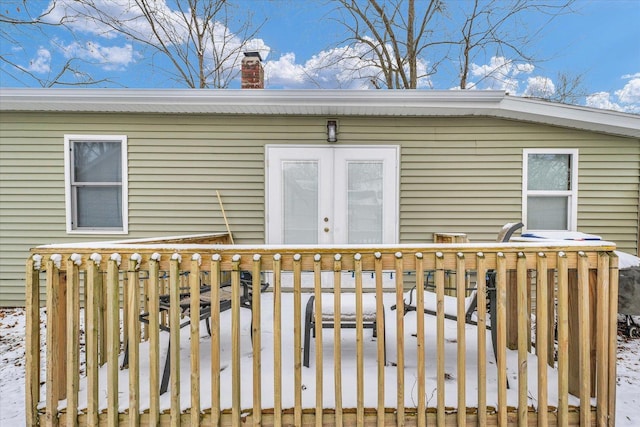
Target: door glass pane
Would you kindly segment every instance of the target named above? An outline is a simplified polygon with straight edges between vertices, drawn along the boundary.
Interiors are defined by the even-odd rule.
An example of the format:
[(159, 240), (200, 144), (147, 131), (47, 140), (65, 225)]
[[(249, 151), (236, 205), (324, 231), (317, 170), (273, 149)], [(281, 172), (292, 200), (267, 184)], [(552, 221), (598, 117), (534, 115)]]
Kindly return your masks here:
[(568, 230), (568, 197), (534, 196), (528, 196), (527, 213), (528, 228), (536, 230)]
[(347, 194), (348, 216), (348, 244), (361, 244), (382, 243), (383, 196), (383, 162), (348, 162), (348, 183)]
[(528, 190), (564, 191), (571, 190), (571, 186), (570, 177), (571, 173), (570, 168), (570, 154), (530, 154), (528, 160)]
[(77, 142), (73, 144), (74, 150), (74, 182), (121, 182), (122, 177), (121, 168), (121, 142), (103, 142)]
[(283, 209), (283, 235), (285, 244), (317, 244), (318, 240), (318, 162), (284, 162), (282, 166), (283, 193), (282, 197)]
[(122, 227), (123, 223), (122, 218), (122, 198), (121, 187), (114, 187), (107, 186), (103, 187), (77, 187), (77, 227), (101, 228), (116, 227)]

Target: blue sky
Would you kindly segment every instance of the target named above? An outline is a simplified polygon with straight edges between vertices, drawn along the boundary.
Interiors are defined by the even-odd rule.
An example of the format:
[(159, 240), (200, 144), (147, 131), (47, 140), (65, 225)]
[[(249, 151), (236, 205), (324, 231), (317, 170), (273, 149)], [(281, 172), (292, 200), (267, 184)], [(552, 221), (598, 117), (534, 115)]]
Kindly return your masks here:
[[(583, 76), (583, 86), (589, 96), (580, 103), (596, 107), (640, 113), (640, 0), (577, 0), (573, 13), (558, 17), (548, 24), (529, 49), (535, 58), (544, 60), (519, 68), (505, 66), (510, 60), (497, 54), (475, 59), (470, 80), (478, 79), (477, 88), (506, 90), (515, 95), (527, 95), (529, 90), (544, 82), (553, 84), (559, 72)], [(236, 0), (242, 10), (255, 11), (254, 22), (266, 21), (255, 37), (254, 45), (260, 47), (264, 55), (268, 89), (305, 88), (337, 88), (354, 89), (367, 88), (366, 82), (355, 82), (348, 76), (340, 76), (342, 70), (330, 67), (318, 72), (318, 65), (344, 54), (345, 44), (340, 44), (344, 29), (330, 18), (337, 16), (323, 0)], [(50, 28), (44, 34), (28, 29), (3, 26), (2, 32), (11, 36), (0, 39), (2, 54), (29, 71), (32, 77), (18, 74), (5, 63), (0, 65), (0, 84), (5, 87), (41, 86), (37, 79), (47, 81), (64, 63), (66, 57), (73, 54), (83, 56), (82, 69), (96, 78), (110, 78), (103, 86), (130, 87), (180, 87), (160, 72), (149, 72), (150, 52), (122, 37), (106, 32), (98, 32), (95, 25), (88, 21), (74, 23), (73, 34)], [(455, 69), (442, 66), (436, 75), (422, 81), (421, 88), (448, 89), (455, 87)], [(499, 81), (488, 79), (481, 80), (482, 73), (497, 67), (505, 67), (504, 77)], [(531, 32), (542, 27), (547, 18), (531, 14), (525, 21)], [(28, 5), (35, 14), (48, 7), (49, 0), (29, 0)], [(128, 0), (102, 0), (107, 7), (114, 9)], [(466, 0), (449, 1), (450, 12), (470, 2)], [(2, 0), (3, 7), (11, 8), (22, 1)], [(153, 60), (157, 71), (163, 65), (157, 56)], [(60, 5), (71, 0), (57, 0)], [(236, 81), (229, 87), (238, 87)], [(96, 51), (101, 57), (96, 61)]]

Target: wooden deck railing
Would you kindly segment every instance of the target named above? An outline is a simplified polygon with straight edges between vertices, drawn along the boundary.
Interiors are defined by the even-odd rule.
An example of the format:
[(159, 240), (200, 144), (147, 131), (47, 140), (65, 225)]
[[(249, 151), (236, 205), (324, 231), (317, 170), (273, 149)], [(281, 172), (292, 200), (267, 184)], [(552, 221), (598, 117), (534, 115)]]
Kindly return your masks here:
[[(401, 425), (451, 421), (526, 425), (536, 419), (539, 425), (614, 425), (616, 369), (617, 263), (613, 245), (604, 242), (576, 244), (430, 244), (421, 246), (343, 247), (240, 246), (155, 242), (36, 247), (27, 262), (26, 408), (28, 424), (115, 425), (124, 421), (131, 425), (188, 424), (320, 425), (324, 422), (340, 425), (392, 422)], [(354, 343), (344, 350), (346, 332), (337, 323), (331, 340), (316, 321), (315, 362), (309, 369), (302, 366), (303, 278), (311, 274), (315, 301), (321, 301), (320, 292), (333, 292), (337, 307), (345, 289), (344, 274), (347, 270), (354, 279), (357, 325)], [(363, 340), (362, 302), (368, 292), (376, 294), (378, 338), (385, 335), (382, 303), (391, 301), (401, 307), (407, 290), (415, 284), (420, 290), (426, 277), (433, 277), (438, 305), (434, 331), (424, 329), (433, 318), (419, 310), (411, 316), (398, 309), (386, 319), (388, 363), (385, 367), (383, 339), (374, 348)], [(189, 378), (181, 377), (180, 328), (179, 294), (181, 286), (188, 286), (192, 295), (190, 316), (198, 319), (201, 308), (197, 302), (203, 276), (212, 286), (212, 300), (217, 302), (221, 280), (231, 279), (232, 308), (221, 315), (218, 304), (212, 304), (210, 348), (203, 348), (204, 326), (198, 321), (181, 331), (189, 337), (190, 359)], [(159, 395), (159, 384), (166, 345), (157, 295), (170, 293), (170, 388), (167, 395)], [(240, 309), (240, 271), (252, 271), (251, 353), (241, 350), (247, 321)], [(454, 330), (444, 316), (444, 291), (447, 272), (456, 272), (458, 321)], [(464, 290), (471, 275), (478, 288), (477, 330), (464, 325)], [(497, 318), (487, 321), (486, 287), (489, 272), (496, 272)], [(46, 350), (40, 346), (39, 286), (46, 285)], [(344, 382), (345, 355), (352, 350), (356, 372), (354, 384)], [(488, 326), (497, 328), (497, 350), (495, 366), (487, 333)], [(528, 308), (533, 278), (537, 301), (533, 313)], [(266, 293), (260, 293), (260, 277), (268, 274), (270, 286)], [(40, 353), (46, 351), (46, 365), (41, 379)], [(137, 321), (142, 311), (149, 313), (149, 325)], [(328, 275), (334, 281), (329, 290), (320, 286)], [(457, 359), (453, 373), (447, 364), (451, 355)], [(362, 278), (373, 278), (373, 286), (366, 290)], [(229, 370), (220, 363), (223, 353), (230, 361)], [(121, 367), (126, 346), (129, 366)], [(308, 386), (315, 396), (306, 398)], [(419, 307), (423, 293), (417, 292)], [(333, 348), (333, 357), (324, 355)]]

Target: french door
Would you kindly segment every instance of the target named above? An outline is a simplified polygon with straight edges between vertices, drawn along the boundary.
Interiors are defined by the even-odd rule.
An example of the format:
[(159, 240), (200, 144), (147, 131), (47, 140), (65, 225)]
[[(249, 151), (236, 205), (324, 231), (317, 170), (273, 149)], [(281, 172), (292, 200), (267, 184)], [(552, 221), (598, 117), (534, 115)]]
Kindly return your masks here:
[(398, 146), (291, 146), (274, 145), (266, 147), (266, 173), (267, 185), (266, 208), (267, 244), (366, 244), (397, 243), (398, 223), (397, 219), (398, 203)]

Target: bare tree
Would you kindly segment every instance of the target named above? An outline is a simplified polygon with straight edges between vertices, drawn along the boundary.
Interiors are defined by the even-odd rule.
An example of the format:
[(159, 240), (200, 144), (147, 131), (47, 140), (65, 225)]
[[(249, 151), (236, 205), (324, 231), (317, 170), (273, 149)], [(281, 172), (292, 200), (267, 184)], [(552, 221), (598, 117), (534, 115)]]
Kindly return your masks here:
[[(71, 4), (67, 4), (66, 18), (69, 23), (79, 20), (94, 21), (104, 32), (115, 32), (144, 47), (152, 53), (151, 58), (160, 55), (169, 62), (169, 67), (161, 69), (175, 81), (192, 88), (227, 88), (239, 72), (239, 65), (242, 55), (261, 26), (253, 27), (251, 12), (247, 12), (246, 16), (232, 32), (230, 26), (234, 10), (229, 0), (188, 0), (175, 2), (175, 10), (170, 9), (165, 3), (152, 0), (129, 0), (127, 7), (118, 10), (111, 7), (106, 7), (103, 0), (77, 0)], [(154, 60), (153, 64), (164, 63)]]
[(411, 89), (417, 88), (419, 79), (435, 72), (437, 64), (420, 63), (420, 59), (429, 47), (442, 42), (434, 41), (432, 21), (443, 9), (443, 0), (418, 1), (414, 0), (333, 0), (337, 5), (337, 10), (344, 12), (339, 20), (345, 27), (348, 34), (346, 42), (355, 45), (366, 46), (367, 50), (353, 49), (362, 55), (360, 59), (374, 64), (380, 70), (378, 75), (370, 76), (371, 82), (376, 88)]
[[(63, 64), (52, 69), (47, 57), (46, 64), (20, 64), (10, 49), (3, 48), (0, 52), (0, 62), (5, 64), (11, 71), (5, 74), (20, 84), (28, 85), (34, 81), (40, 86), (45, 87), (59, 86), (94, 85), (108, 81), (107, 79), (94, 79), (83, 67), (83, 61), (77, 58), (67, 59)], [(11, 46), (16, 47), (20, 46), (19, 36), (31, 37), (35, 31), (47, 36), (48, 30), (63, 28), (63, 23), (48, 19), (56, 4), (55, 0), (51, 1), (43, 11), (41, 3), (30, 2), (26, 0), (4, 1), (0, 13), (0, 40), (4, 40), (2, 45), (7, 47)], [(47, 50), (46, 55), (50, 55)]]
[[(380, 70), (379, 76), (372, 77), (372, 84), (378, 88), (413, 89), (419, 87), (419, 78), (434, 76), (444, 64), (457, 70), (458, 78), (455, 85), (463, 89), (473, 88), (481, 79), (508, 77), (506, 70), (516, 70), (523, 64), (532, 64), (542, 59), (529, 52), (532, 43), (539, 37), (548, 23), (561, 14), (570, 12), (574, 0), (468, 0), (458, 1), (436, 0), (331, 0), (342, 14), (338, 20), (346, 29), (348, 44), (368, 46), (367, 52)], [(497, 67), (481, 76), (479, 81), (469, 84), (469, 76), (472, 65), (481, 55), (483, 61), (492, 56), (504, 58)], [(533, 30), (524, 19), (533, 14), (545, 17), (545, 22)]]
[[(510, 66), (516, 63), (533, 63), (540, 60), (529, 53), (528, 49), (534, 40), (540, 37), (545, 28), (553, 19), (562, 14), (571, 12), (571, 6), (575, 0), (475, 0), (463, 3), (466, 7), (462, 11), (464, 18), (464, 22), (460, 30), (461, 35), (459, 44), (460, 48), (458, 57), (459, 69), (459, 88), (468, 89), (468, 79), (471, 65), (478, 56), (490, 53), (496, 56), (500, 56), (509, 59), (503, 65)], [(525, 19), (534, 13), (543, 15), (547, 18), (546, 23), (532, 30)], [(493, 75), (490, 71), (481, 78), (486, 78)], [(495, 69), (494, 73), (500, 74), (501, 69)], [(466, 6), (471, 3), (471, 7)]]

